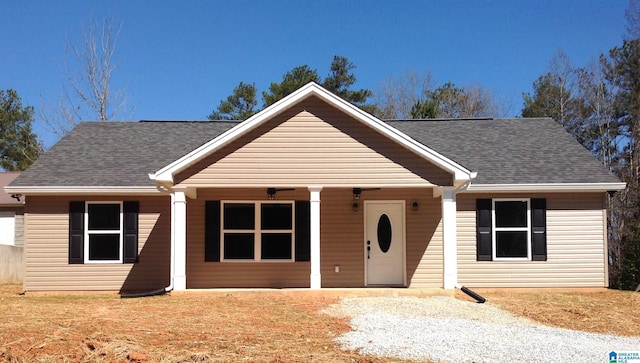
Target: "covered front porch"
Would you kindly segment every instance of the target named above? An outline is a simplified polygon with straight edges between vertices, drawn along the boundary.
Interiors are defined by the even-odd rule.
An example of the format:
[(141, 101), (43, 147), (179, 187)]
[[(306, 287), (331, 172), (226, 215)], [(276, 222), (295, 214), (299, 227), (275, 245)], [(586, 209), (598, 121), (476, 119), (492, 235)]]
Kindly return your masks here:
[[(455, 192), (452, 188), (336, 187), (310, 186), (291, 188), (223, 188), (175, 189), (171, 192), (172, 229), (171, 277), (173, 290), (217, 288), (343, 288), (378, 287), (453, 288), (456, 281), (456, 251)], [(255, 254), (237, 259), (229, 249), (225, 250), (225, 237), (238, 231), (224, 229), (224, 205), (274, 205), (291, 205), (292, 213), (290, 254), (277, 259), (261, 256), (258, 243), (260, 231), (256, 232)], [(221, 227), (215, 230), (221, 241), (217, 260), (208, 257), (206, 235), (212, 231), (207, 215), (207, 205), (219, 201)], [(308, 257), (300, 259), (296, 239), (302, 226), (295, 216), (301, 208), (299, 202), (308, 204)], [(378, 219), (383, 213), (391, 218), (393, 239), (385, 252), (381, 251), (378, 236)], [(390, 267), (382, 259), (382, 265), (373, 265), (377, 254), (384, 257), (395, 252), (398, 258)], [(395, 206), (396, 212), (381, 211), (380, 206)]]

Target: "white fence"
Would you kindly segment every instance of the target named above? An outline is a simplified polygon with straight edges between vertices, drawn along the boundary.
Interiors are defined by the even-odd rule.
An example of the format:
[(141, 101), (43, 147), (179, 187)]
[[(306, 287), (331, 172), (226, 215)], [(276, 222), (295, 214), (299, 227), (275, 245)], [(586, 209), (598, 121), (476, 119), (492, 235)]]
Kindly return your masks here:
[(22, 284), (24, 276), (23, 246), (0, 245), (0, 284)]

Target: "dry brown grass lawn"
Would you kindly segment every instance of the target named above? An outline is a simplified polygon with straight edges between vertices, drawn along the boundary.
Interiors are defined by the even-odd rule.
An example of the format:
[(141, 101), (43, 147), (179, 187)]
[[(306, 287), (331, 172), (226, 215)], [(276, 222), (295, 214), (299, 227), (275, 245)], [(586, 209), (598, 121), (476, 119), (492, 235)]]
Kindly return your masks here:
[[(494, 304), (515, 314), (529, 318), (547, 325), (576, 330), (625, 336), (640, 336), (640, 293), (636, 292), (602, 289), (473, 289), (487, 299), (489, 303)], [(470, 299), (459, 290), (455, 295), (460, 298)]]
[(17, 295), (21, 288), (14, 286), (0, 286), (0, 304), (2, 311), (0, 322), (0, 361), (19, 362), (205, 362), (213, 361), (226, 362), (382, 362), (379, 358), (362, 356), (354, 352), (343, 351), (333, 342), (334, 338), (350, 328), (345, 320), (321, 314), (319, 310), (337, 301), (330, 298), (269, 294), (240, 293), (236, 294), (211, 293), (205, 294), (185, 294), (134, 299), (120, 299), (116, 294), (52, 295)]
[[(396, 360), (360, 355), (356, 352), (342, 351), (333, 339), (349, 329), (347, 321), (321, 313), (322, 309), (337, 301), (336, 297), (301, 292), (281, 293), (276, 291), (268, 293), (252, 292), (225, 293), (219, 292), (192, 293), (134, 299), (120, 299), (116, 294), (48, 295), (19, 295), (20, 286), (0, 286), (0, 304), (2, 311), (0, 322), (0, 361), (6, 362), (229, 362), (387, 362)], [(640, 336), (640, 293), (600, 290), (564, 292), (559, 290), (499, 290), (477, 289), (490, 303), (549, 325), (595, 332)], [(459, 293), (458, 297), (470, 300), (466, 295)]]

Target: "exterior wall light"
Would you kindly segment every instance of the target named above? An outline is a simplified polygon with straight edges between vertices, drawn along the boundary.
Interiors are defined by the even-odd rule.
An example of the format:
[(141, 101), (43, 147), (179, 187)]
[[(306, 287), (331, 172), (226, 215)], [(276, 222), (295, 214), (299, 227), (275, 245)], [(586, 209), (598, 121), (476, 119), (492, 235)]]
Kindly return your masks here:
[(412, 210), (414, 211), (418, 211), (419, 209), (419, 205), (417, 201), (414, 201), (412, 204)]
[(361, 188), (353, 188), (353, 197), (355, 201), (359, 200), (361, 196), (362, 190)]
[(352, 205), (352, 209), (355, 213), (356, 212), (359, 210), (359, 204), (356, 202), (355, 201)]

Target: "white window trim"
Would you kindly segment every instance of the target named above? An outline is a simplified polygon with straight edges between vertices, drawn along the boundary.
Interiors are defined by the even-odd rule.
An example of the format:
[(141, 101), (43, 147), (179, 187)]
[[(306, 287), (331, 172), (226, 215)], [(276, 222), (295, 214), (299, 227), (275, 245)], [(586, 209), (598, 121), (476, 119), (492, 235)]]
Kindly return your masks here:
[[(531, 261), (532, 250), (531, 241), (531, 202), (530, 198), (497, 198), (492, 200), (492, 257), (494, 261)], [(496, 202), (508, 202), (510, 201), (527, 202), (527, 215), (526, 219), (527, 225), (526, 227), (496, 227), (496, 207), (495, 209)], [(526, 231), (527, 241), (527, 257), (497, 257), (497, 247), (496, 249), (497, 238), (496, 234), (503, 231)]]
[[(295, 205), (295, 201), (289, 200), (264, 200), (260, 201), (250, 200), (227, 200), (221, 201), (220, 222), (220, 262), (236, 263), (257, 262), (270, 263), (295, 262), (295, 218), (296, 214)], [(261, 226), (261, 204), (290, 204), (292, 209), (292, 228), (289, 230), (268, 230), (262, 231)], [(263, 232), (266, 233), (291, 233), (291, 259), (266, 259), (262, 260), (261, 255), (261, 247), (262, 245), (261, 236)], [(224, 259), (224, 253), (225, 240), (224, 238), (225, 233), (254, 233), (254, 259)], [(253, 204), (255, 212), (254, 215), (254, 229), (235, 230), (231, 229), (228, 230), (224, 228), (224, 208), (225, 204)]]
[[(123, 248), (124, 250), (123, 241), (123, 201), (85, 201), (84, 226), (84, 264), (104, 264), (123, 263)], [(119, 231), (111, 230), (93, 230), (89, 233), (88, 225), (89, 219), (89, 205), (93, 204), (118, 204), (120, 209), (119, 217), (120, 221)], [(115, 234), (119, 235), (119, 260), (89, 260), (89, 234)]]

